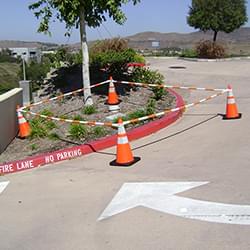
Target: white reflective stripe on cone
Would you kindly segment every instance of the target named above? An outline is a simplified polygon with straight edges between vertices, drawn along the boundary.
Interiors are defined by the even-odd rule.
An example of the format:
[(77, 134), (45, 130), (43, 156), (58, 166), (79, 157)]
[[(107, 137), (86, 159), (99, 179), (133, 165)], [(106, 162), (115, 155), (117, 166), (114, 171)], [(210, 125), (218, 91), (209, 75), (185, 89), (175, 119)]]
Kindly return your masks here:
[(236, 103), (234, 98), (232, 99), (228, 99), (228, 102), (226, 103), (231, 104), (235, 104)]
[(118, 144), (128, 144), (128, 140), (127, 136), (123, 137), (118, 137)]
[(21, 117), (17, 120), (19, 120), (19, 124), (22, 123), (20, 124), (25, 123), (26, 123), (26, 121), (24, 117)]
[(118, 134), (122, 135), (120, 134), (126, 134), (126, 131), (123, 125), (120, 125), (118, 128)]
[(110, 82), (109, 89), (111, 89), (109, 90), (114, 89), (114, 85), (113, 82)]
[(235, 97), (233, 95), (233, 91), (231, 89), (228, 93), (228, 97)]

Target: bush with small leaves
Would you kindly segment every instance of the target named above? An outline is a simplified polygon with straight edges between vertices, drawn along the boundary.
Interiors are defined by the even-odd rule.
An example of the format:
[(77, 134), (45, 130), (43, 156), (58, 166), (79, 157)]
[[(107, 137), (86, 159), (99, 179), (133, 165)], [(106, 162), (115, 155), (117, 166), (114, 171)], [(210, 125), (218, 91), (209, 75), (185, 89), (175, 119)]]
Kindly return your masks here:
[[(155, 84), (162, 85), (164, 82), (164, 76), (157, 71), (150, 70), (146, 68), (135, 68), (131, 75), (131, 80), (135, 82), (139, 82), (149, 84)], [(154, 97), (152, 97), (156, 100), (161, 100), (166, 93), (166, 89), (160, 86), (158, 87), (153, 87), (152, 90), (154, 94)]]
[(214, 59), (219, 58), (223, 58), (227, 55), (226, 54), (224, 46), (218, 43), (207, 40), (206, 41), (202, 41), (198, 44), (196, 48), (197, 54), (199, 58)]
[(152, 98), (150, 98), (147, 103), (146, 109), (146, 113), (147, 115), (154, 114), (156, 110), (156, 100)]

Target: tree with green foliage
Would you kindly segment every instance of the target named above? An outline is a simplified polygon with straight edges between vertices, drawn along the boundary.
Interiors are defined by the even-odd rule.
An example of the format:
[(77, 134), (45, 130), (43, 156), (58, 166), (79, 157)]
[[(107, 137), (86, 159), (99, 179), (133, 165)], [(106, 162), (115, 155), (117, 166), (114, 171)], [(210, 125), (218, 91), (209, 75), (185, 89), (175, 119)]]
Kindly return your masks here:
[(16, 58), (12, 56), (11, 50), (7, 49), (4, 49), (0, 50), (0, 63), (4, 62), (15, 63), (20, 63), (21, 59), (20, 58)]
[(99, 0), (39, 0), (29, 6), (29, 9), (33, 10), (36, 17), (41, 19), (40, 26), (39, 24), (38, 32), (50, 33), (49, 28), (51, 19), (52, 21), (55, 13), (55, 18), (62, 22), (66, 23), (66, 35), (70, 35), (70, 30), (74, 27), (79, 28), (80, 30), (81, 45), (83, 58), (82, 65), (83, 85), (85, 89), (84, 92), (84, 101), (86, 105), (92, 105), (93, 103), (91, 96), (89, 73), (89, 58), (86, 34), (86, 25), (90, 27), (96, 27), (101, 26), (102, 22), (106, 21), (105, 13), (111, 18), (118, 24), (122, 24), (126, 21), (126, 17), (121, 8), (123, 4), (125, 4), (131, 1), (134, 5), (140, 2), (140, 0), (109, 0), (107, 1)]
[(187, 21), (189, 25), (197, 29), (204, 31), (212, 30), (214, 32), (213, 41), (216, 42), (218, 32), (221, 31), (228, 33), (232, 32), (236, 29), (239, 28), (246, 23), (248, 19), (246, 11), (246, 0), (192, 0), (192, 4), (189, 8), (189, 16), (187, 17)]

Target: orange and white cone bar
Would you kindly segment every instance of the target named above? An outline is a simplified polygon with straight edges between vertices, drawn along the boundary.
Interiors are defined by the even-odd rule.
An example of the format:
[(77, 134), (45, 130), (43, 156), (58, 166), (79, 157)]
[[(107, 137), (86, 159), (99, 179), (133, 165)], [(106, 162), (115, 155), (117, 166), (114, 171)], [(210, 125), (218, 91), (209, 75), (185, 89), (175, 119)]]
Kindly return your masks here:
[(223, 119), (225, 120), (236, 119), (240, 119), (242, 116), (242, 114), (238, 113), (238, 109), (236, 104), (235, 97), (234, 97), (231, 85), (228, 85), (228, 91), (227, 100), (226, 111), (226, 115), (224, 115)]
[(24, 138), (28, 137), (31, 133), (31, 129), (29, 124), (26, 120), (22, 114), (19, 110), (19, 107), (17, 107), (17, 113), (19, 128), (19, 132), (18, 137), (23, 138)]
[(119, 118), (118, 123), (119, 124), (118, 131), (117, 147), (116, 154), (116, 160), (115, 160), (111, 162), (110, 163), (111, 166), (130, 166), (134, 164), (140, 160), (140, 157), (134, 157), (131, 150), (127, 136), (126, 131), (124, 127), (123, 122), (121, 118)]
[(114, 112), (120, 110), (120, 109), (119, 105), (120, 101), (118, 98), (118, 96), (115, 89), (114, 83), (112, 77), (110, 77), (109, 89), (108, 98), (108, 99), (106, 103), (107, 104), (109, 105), (109, 110), (110, 112)]

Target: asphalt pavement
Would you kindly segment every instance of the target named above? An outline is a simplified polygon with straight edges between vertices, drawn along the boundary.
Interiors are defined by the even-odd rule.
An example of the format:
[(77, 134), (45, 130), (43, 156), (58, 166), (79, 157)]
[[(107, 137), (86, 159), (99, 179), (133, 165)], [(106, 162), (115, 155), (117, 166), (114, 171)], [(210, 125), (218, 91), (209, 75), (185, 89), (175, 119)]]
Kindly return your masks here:
[[(249, 60), (243, 60), (220, 62), (193, 62), (176, 59), (160, 58), (149, 58), (150, 69), (156, 69), (164, 74), (167, 83), (194, 86), (216, 88), (226, 88), (228, 84), (232, 85), (238, 108), (242, 115), (242, 120), (222, 120), (221, 114), (226, 113), (226, 95), (217, 98), (187, 110), (177, 122), (155, 134), (131, 143), (134, 156), (140, 156), (141, 160), (130, 168), (109, 167), (109, 162), (115, 159), (115, 147), (76, 159), (23, 172), (1, 177), (0, 182), (9, 181), (9, 183), (0, 195), (1, 222), (0, 227), (0, 250), (139, 250), (151, 250), (236, 249), (250, 249), (250, 213), (240, 211), (244, 205), (247, 212), (250, 201), (250, 150), (250, 81)], [(188, 205), (190, 201), (200, 204), (226, 204), (237, 205), (233, 215), (220, 214), (219, 217), (231, 216), (227, 223), (209, 221), (203, 216), (193, 218), (186, 216), (192, 207)], [(170, 183), (178, 185), (200, 182), (204, 184), (191, 189), (184, 189), (176, 195), (185, 198), (186, 206), (180, 209), (184, 216), (179, 216), (175, 210), (167, 211), (172, 207), (176, 207), (176, 200), (171, 196), (163, 203), (165, 194), (159, 186), (159, 197), (158, 189), (145, 192), (144, 187), (124, 185), (124, 183), (149, 183), (153, 186), (159, 183)], [(180, 91), (187, 104), (212, 94), (208, 92), (196, 91)], [(104, 219), (100, 217), (110, 204), (120, 212)], [(111, 203), (116, 195), (117, 203)], [(207, 214), (209, 218), (213, 220), (214, 216)], [(178, 199), (184, 203), (184, 199)]]

